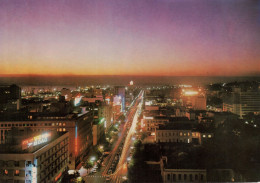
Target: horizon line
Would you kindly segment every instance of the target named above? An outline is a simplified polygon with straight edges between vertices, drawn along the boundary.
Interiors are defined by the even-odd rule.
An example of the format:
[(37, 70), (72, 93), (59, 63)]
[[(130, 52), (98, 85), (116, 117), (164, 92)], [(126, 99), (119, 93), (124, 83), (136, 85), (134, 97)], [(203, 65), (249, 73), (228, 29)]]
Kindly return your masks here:
[(106, 76), (121, 77), (260, 77), (260, 74), (250, 75), (251, 74), (245, 75), (127, 75), (129, 74), (123, 75), (114, 75), (110, 74), (98, 75), (93, 75), (73, 74), (0, 74), (0, 77), (102, 77)]

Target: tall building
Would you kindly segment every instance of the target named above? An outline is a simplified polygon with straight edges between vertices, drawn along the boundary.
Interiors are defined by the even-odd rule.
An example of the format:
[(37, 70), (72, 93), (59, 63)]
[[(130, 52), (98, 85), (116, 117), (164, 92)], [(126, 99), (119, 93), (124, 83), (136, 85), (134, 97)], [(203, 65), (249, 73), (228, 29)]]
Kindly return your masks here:
[(106, 104), (103, 103), (101, 106), (98, 106), (98, 116), (99, 118), (103, 118), (105, 119), (104, 128), (107, 129), (112, 125), (113, 119), (112, 105)]
[(95, 119), (92, 127), (94, 129), (92, 130), (93, 136), (93, 146), (97, 145), (100, 141), (101, 138), (104, 134), (104, 125), (106, 122), (105, 118), (98, 118), (100, 119)]
[(16, 100), (21, 98), (21, 88), (18, 86), (14, 84), (12, 85), (1, 85), (0, 88), (0, 102), (7, 102), (9, 100)]
[(234, 92), (232, 92), (230, 97), (225, 98), (223, 102), (223, 111), (227, 111), (231, 112), (240, 116), (240, 118), (243, 118), (243, 116), (249, 113), (255, 113), (259, 114), (260, 112), (260, 91), (242, 91), (239, 89), (235, 89)]
[(206, 94), (205, 96), (204, 92), (197, 90), (193, 90), (189, 89), (191, 90), (183, 90), (182, 93), (181, 98), (185, 107), (190, 108), (197, 110), (206, 110)]
[(21, 101), (21, 88), (18, 86), (14, 84), (12, 85), (1, 85), (0, 88), (0, 110), (14, 110), (12, 111), (18, 110), (20, 109)]
[[(50, 182), (60, 182), (64, 172), (66, 172), (69, 161), (69, 133), (67, 132), (34, 132), (33, 131), (29, 132), (22, 128), (18, 129), (14, 127), (9, 133), (12, 137), (8, 144), (0, 145), (0, 182), (11, 182), (20, 183), (29, 182), (34, 183), (41, 182), (45, 183)], [(27, 132), (23, 134), (22, 131)], [(16, 134), (15, 138), (12, 136)]]
[(69, 131), (69, 142), (70, 146), (69, 151), (69, 155), (70, 161), (69, 166), (72, 170), (79, 166), (83, 159), (83, 157), (87, 155), (90, 149), (93, 144), (92, 127), (93, 121), (93, 117), (92, 113), (88, 112), (80, 115), (72, 114), (59, 114), (61, 115), (53, 114), (43, 114), (39, 113), (21, 114), (17, 115), (13, 114), (2, 116), (0, 116), (0, 144), (6, 144), (7, 140), (8, 131), (10, 131), (12, 127), (20, 127), (29, 128), (36, 132), (57, 131), (62, 132)]
[(126, 91), (125, 93), (125, 87), (123, 86), (115, 86), (115, 95), (117, 95), (121, 97), (122, 105), (121, 111), (124, 112), (125, 110), (125, 95)]

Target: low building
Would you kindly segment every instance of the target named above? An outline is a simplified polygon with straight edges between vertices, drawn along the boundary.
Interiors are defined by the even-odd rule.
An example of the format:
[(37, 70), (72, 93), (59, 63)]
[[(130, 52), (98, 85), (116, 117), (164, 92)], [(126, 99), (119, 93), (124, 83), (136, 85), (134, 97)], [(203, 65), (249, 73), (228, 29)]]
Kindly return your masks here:
[[(18, 138), (18, 141), (11, 141), (7, 144), (1, 145), (0, 152), (0, 182), (20, 183), (24, 182), (28, 182), (35, 183), (40, 182), (44, 183), (51, 182), (60, 182), (64, 172), (66, 171), (69, 163), (69, 132), (50, 132), (27, 133), (27, 138), (24, 139)], [(15, 129), (13, 129), (9, 132), (11, 132)]]
[(193, 129), (191, 124), (186, 124), (176, 123), (174, 124), (160, 125), (158, 129), (156, 129), (155, 138), (155, 140), (158, 144), (158, 142), (177, 142), (190, 143), (201, 144), (201, 133)]
[(207, 180), (207, 173), (206, 169), (202, 168), (198, 168), (194, 167), (190, 168), (184, 168), (184, 166), (180, 165), (179, 167), (170, 163), (168, 163), (167, 157), (163, 156), (160, 161), (161, 173), (162, 179), (164, 183), (177, 182), (206, 182)]
[(144, 131), (149, 133), (150, 134), (154, 134), (156, 130), (159, 126), (160, 125), (162, 125), (169, 122), (169, 118), (164, 116), (154, 116), (156, 117), (150, 116), (145, 116), (143, 117), (142, 126)]

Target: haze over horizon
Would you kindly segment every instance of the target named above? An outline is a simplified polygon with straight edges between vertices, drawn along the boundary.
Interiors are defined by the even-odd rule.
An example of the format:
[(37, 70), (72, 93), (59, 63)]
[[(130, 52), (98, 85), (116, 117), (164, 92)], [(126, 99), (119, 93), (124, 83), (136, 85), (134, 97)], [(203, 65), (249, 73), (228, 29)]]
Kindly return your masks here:
[(74, 75), (132, 75), (145, 76), (149, 75), (156, 76), (260, 76), (260, 39), (259, 2), (255, 1), (237, 0), (226, 1), (222, 0), (209, 1), (203, 0), (196, 1), (190, 0), (183, 1), (177, 0), (115, 0), (109, 1), (103, 0), (91, 1), (75, 0), (77, 1), (61, 0), (53, 1), (12, 0), (8, 1), (0, 1), (0, 76), (49, 75), (53, 76)]

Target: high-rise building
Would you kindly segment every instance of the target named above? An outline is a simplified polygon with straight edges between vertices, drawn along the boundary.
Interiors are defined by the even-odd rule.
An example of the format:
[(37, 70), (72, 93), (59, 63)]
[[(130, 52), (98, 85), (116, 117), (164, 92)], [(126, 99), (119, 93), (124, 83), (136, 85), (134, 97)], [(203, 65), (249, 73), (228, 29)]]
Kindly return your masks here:
[(21, 98), (21, 88), (18, 86), (14, 84), (12, 85), (1, 85), (0, 88), (0, 100), (1, 104), (3, 102), (7, 102), (9, 100), (16, 100)]
[(121, 97), (122, 105), (121, 112), (124, 112), (125, 110), (125, 87), (123, 86), (115, 86), (115, 95), (117, 95)]
[[(66, 170), (69, 163), (69, 132), (57, 132), (53, 131), (39, 132), (28, 131), (23, 128), (14, 128), (9, 132), (8, 139), (12, 139), (6, 144), (0, 145), (0, 182), (29, 182), (33, 183), (42, 182), (56, 182), (60, 181)], [(16, 134), (15, 137), (12, 135)]]
[(93, 120), (93, 114), (89, 112), (84, 114), (79, 115), (73, 114), (59, 114), (61, 115), (53, 114), (30, 113), (28, 114), (13, 114), (2, 116), (0, 116), (0, 144), (5, 144), (7, 141), (8, 130), (9, 131), (14, 127), (18, 127), (29, 128), (34, 131), (40, 132), (53, 131), (57, 131), (62, 132), (69, 131), (69, 140), (70, 146), (69, 151), (70, 161), (69, 166), (72, 170), (79, 166), (83, 159), (83, 157), (87, 155), (89, 151), (93, 144), (92, 128)]
[(18, 86), (14, 84), (12, 85), (1, 85), (0, 88), (0, 110), (18, 110), (20, 109), (21, 101), (21, 88)]
[(255, 113), (259, 114), (260, 112), (260, 91), (242, 91), (239, 89), (235, 89), (234, 92), (232, 92), (230, 97), (225, 98), (223, 102), (223, 111), (227, 111), (231, 112), (240, 116), (240, 118), (243, 118), (243, 116), (249, 113)]

